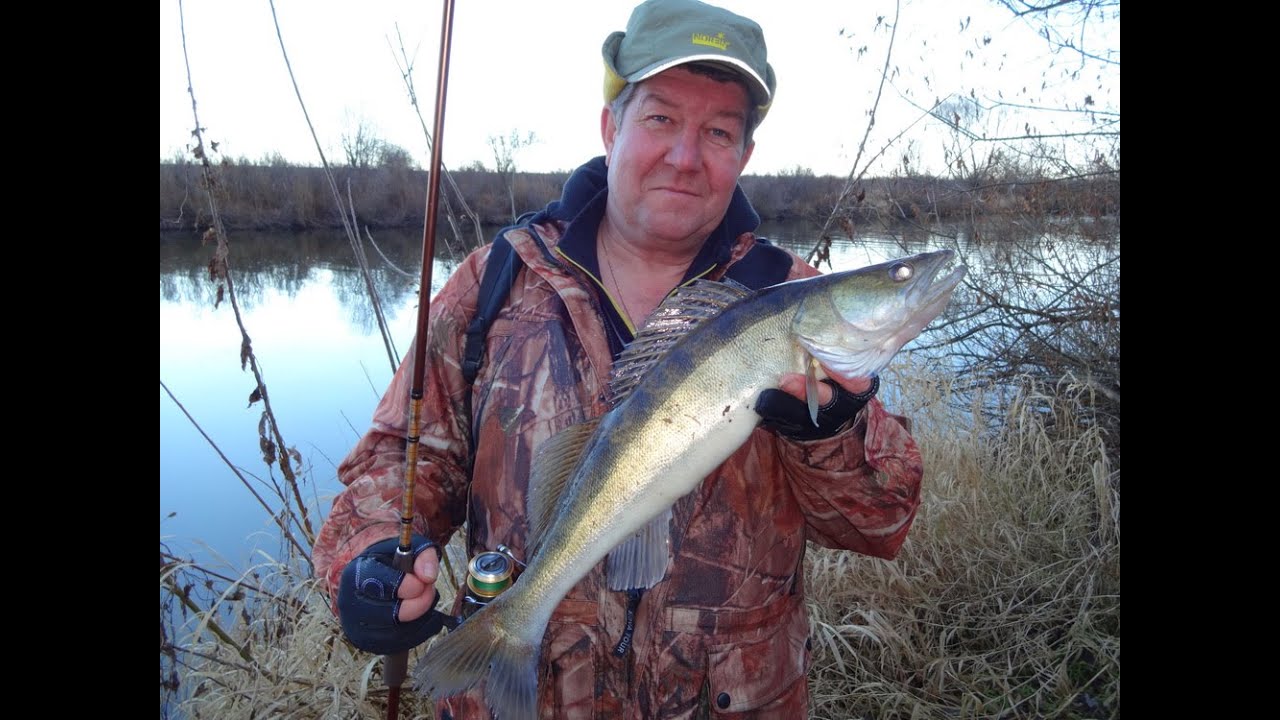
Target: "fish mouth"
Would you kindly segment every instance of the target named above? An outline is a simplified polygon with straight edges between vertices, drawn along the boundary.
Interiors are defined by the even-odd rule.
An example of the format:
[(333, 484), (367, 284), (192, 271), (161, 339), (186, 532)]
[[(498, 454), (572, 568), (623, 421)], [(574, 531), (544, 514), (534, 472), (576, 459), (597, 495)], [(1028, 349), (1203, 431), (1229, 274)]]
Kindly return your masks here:
[(967, 273), (967, 267), (961, 264), (942, 277), (938, 277), (955, 256), (954, 250), (942, 250), (917, 258), (917, 262), (910, 263), (915, 269), (916, 275), (906, 293), (906, 304), (913, 309), (910, 319), (894, 337), (892, 341), (899, 348), (918, 334), (941, 313), (950, 300), (952, 293)]
[(930, 320), (940, 314), (954, 290), (967, 273), (967, 266), (959, 265), (944, 277), (938, 278), (943, 269), (956, 256), (953, 250), (938, 251), (936, 258), (923, 268), (924, 274), (908, 292), (909, 301), (918, 307), (917, 312), (927, 314)]

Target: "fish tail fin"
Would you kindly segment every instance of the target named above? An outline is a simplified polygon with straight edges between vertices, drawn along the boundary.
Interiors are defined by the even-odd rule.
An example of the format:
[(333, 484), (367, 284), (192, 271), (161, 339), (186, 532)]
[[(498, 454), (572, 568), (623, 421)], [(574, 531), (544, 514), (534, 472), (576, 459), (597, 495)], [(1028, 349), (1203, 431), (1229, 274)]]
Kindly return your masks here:
[(491, 606), (476, 613), (434, 644), (414, 671), (414, 678), (417, 689), (437, 699), (462, 693), (474, 687), (482, 680), (487, 680), (485, 695), (491, 710), (500, 720), (537, 720), (537, 662), (540, 648), (522, 636), (501, 626), (499, 616)]

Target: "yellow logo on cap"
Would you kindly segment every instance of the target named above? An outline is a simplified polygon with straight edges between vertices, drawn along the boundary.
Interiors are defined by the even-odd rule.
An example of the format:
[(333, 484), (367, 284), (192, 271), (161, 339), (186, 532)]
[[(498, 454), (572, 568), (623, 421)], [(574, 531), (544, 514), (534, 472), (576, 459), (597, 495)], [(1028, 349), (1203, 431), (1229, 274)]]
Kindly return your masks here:
[(691, 44), (701, 45), (714, 47), (722, 51), (726, 50), (730, 43), (726, 40), (723, 31), (714, 36), (703, 33), (696, 33), (692, 34)]

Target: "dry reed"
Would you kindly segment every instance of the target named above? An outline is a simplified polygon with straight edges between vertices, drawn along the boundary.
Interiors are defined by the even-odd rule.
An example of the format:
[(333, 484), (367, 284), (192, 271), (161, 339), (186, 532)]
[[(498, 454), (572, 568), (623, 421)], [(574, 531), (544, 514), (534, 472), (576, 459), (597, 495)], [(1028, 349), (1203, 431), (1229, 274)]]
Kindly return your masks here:
[(886, 561), (818, 548), (809, 557), (809, 604), (815, 649), (812, 679), (815, 718), (1119, 718), (1120, 706), (1120, 508), (1118, 479), (1112, 476), (1098, 426), (1069, 416), (1072, 403), (1059, 401), (1071, 388), (1044, 389), (1027, 380), (997, 425), (986, 426), (980, 393), (962, 407), (936, 377), (924, 379), (898, 372), (896, 379), (925, 456), (926, 474), (921, 512), (898, 559)]

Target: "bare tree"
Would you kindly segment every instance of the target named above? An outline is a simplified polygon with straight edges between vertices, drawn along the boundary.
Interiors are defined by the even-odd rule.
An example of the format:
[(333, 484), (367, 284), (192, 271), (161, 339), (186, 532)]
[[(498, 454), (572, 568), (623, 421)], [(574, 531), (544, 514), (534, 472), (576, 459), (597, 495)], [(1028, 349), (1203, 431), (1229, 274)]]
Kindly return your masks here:
[[(479, 215), (471, 208), (448, 169), (442, 162), (440, 168), (428, 168), (429, 172), (439, 171), (443, 180), (451, 192), (442, 192), (439, 197), (443, 207), (445, 217), (454, 237), (455, 243), (459, 248), (480, 247), (485, 241), (483, 230)], [(419, 104), (413, 77), (414, 61), (404, 45), (403, 38), (397, 25), (395, 46), (388, 37), (389, 45), (405, 86), (410, 103), (419, 122), (429, 150), (434, 142)], [(466, 241), (461, 229), (458, 212), (454, 209), (455, 201), (463, 215), (471, 221), (474, 239), (471, 244)], [(444, 244), (450, 253), (456, 256), (454, 248), (446, 239)], [(399, 55), (395, 54), (398, 45)]]
[(416, 168), (417, 165), (410, 152), (404, 148), (379, 137), (375, 126), (366, 119), (362, 117), (354, 121), (348, 117), (349, 129), (343, 133), (341, 142), (349, 167), (365, 169), (376, 167), (389, 167)]
[[(346, 156), (348, 166), (355, 168), (368, 168), (376, 165), (377, 146), (378, 142), (373, 127), (364, 117), (354, 121), (354, 125), (342, 134), (341, 141), (342, 148)], [(349, 116), (348, 123), (353, 123)]]
[(511, 215), (513, 222), (517, 217), (514, 187), (517, 168), (515, 157), (519, 151), (532, 145), (537, 142), (536, 134), (531, 131), (522, 136), (519, 131), (513, 129), (508, 137), (488, 136), (488, 142), (493, 153), (495, 161), (495, 170), (503, 177), (510, 201), (511, 207)]

